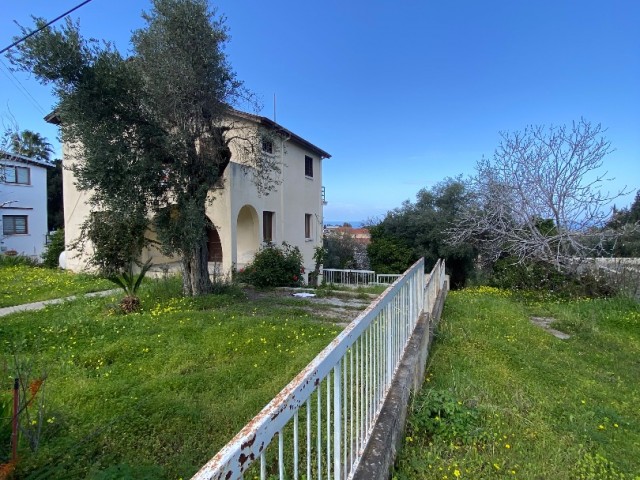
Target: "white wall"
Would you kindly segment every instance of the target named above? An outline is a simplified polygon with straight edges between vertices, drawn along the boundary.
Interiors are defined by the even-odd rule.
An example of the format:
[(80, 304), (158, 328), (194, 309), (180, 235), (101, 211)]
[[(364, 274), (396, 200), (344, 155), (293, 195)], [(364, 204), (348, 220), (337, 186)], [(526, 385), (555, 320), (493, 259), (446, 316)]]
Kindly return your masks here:
[[(0, 182), (0, 205), (5, 205), (0, 210), (0, 249), (4, 251), (15, 250), (21, 255), (31, 256), (40, 260), (45, 247), (47, 228), (47, 188), (46, 167), (30, 163), (10, 160), (3, 157), (0, 161), (1, 165), (25, 167), (30, 168), (30, 181), (29, 185)], [(2, 218), (6, 215), (14, 215), (27, 216), (28, 234), (2, 236)]]

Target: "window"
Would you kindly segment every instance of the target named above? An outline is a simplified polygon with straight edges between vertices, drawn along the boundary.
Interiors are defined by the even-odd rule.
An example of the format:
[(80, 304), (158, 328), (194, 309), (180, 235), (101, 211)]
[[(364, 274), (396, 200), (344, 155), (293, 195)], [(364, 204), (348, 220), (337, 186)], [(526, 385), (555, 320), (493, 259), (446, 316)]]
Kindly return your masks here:
[(273, 154), (273, 142), (267, 139), (263, 139), (262, 142), (262, 151), (269, 154)]
[(25, 215), (3, 215), (2, 219), (3, 221), (3, 235), (28, 234), (28, 224), (27, 219), (29, 218)]
[(30, 170), (28, 167), (8, 166), (3, 166), (3, 171), (2, 180), (7, 183), (30, 185)]
[(305, 176), (309, 177), (313, 177), (313, 158), (305, 155)]
[(312, 215), (310, 214), (305, 214), (305, 239), (309, 240), (310, 239), (312, 238)]
[(263, 211), (263, 242), (273, 242), (273, 227), (275, 212), (269, 211)]

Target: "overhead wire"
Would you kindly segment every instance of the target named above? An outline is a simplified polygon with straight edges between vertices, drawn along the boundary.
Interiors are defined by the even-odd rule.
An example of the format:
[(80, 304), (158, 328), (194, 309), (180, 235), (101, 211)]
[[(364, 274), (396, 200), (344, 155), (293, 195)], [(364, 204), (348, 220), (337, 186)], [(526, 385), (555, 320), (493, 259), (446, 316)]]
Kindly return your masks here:
[(40, 103), (35, 99), (27, 89), (13, 73), (4, 62), (1, 58), (0, 60), (0, 66), (1, 66), (0, 70), (5, 76), (22, 94), (26, 96), (29, 101), (44, 115), (47, 113)]
[[(0, 70), (15, 87), (19, 91), (44, 115), (46, 111), (14, 74), (0, 57)], [(41, 31), (61, 19), (83, 6), (92, 1), (93, 0), (84, 0), (84, 1), (50, 21), (41, 27), (25, 35), (0, 51), (0, 55), (6, 52), (10, 49), (18, 45), (25, 40)]]
[(0, 51), (0, 55), (4, 53), (13, 47), (19, 44), (28, 38), (34, 35), (59, 20), (93, 0), (86, 0), (64, 13), (60, 15), (41, 27), (33, 31), (14, 42)]

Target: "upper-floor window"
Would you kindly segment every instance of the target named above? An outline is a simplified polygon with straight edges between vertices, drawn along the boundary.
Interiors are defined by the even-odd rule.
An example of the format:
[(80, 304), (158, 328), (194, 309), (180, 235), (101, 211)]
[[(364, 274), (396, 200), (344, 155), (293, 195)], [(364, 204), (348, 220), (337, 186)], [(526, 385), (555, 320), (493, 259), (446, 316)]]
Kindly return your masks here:
[(305, 155), (305, 176), (309, 177), (313, 177), (313, 158), (309, 156)]
[(312, 228), (312, 214), (305, 214), (305, 239), (310, 240), (308, 239), (312, 239), (312, 233), (313, 235)]
[(3, 231), (3, 235), (28, 234), (28, 217), (25, 215), (2, 215)]
[(2, 167), (2, 176), (1, 180), (7, 183), (30, 185), (30, 169), (27, 167), (14, 166), (6, 165)]
[(275, 212), (269, 211), (263, 211), (263, 242), (273, 242), (274, 237), (273, 234), (273, 227)]
[(262, 151), (269, 154), (273, 154), (273, 150), (274, 150), (272, 141), (267, 139), (263, 139), (262, 142)]

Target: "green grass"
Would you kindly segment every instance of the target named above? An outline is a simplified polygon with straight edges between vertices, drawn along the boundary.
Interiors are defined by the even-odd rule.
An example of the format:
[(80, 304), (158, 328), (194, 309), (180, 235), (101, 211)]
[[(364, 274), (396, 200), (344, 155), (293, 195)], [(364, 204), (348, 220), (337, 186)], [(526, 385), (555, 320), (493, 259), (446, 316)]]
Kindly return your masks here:
[(46, 300), (65, 297), (71, 295), (115, 288), (114, 284), (107, 280), (84, 274), (75, 274), (68, 271), (48, 269), (24, 265), (12, 265), (0, 264), (0, 307), (5, 307)]
[[(126, 316), (114, 313), (119, 296), (101, 299), (81, 299), (65, 305), (47, 307), (44, 311), (14, 314), (1, 319), (0, 328), (2, 393), (8, 392), (16, 360), (32, 372), (31, 379), (46, 372), (45, 391), (46, 399), (40, 447), (36, 453), (31, 452), (23, 440), (18, 471), (20, 478), (189, 478), (312, 359), (339, 331), (338, 327), (308, 313), (305, 302), (291, 303), (289, 298), (267, 298), (249, 302), (239, 290), (195, 299), (181, 298), (179, 281), (168, 282), (150, 282), (141, 288), (143, 312)], [(0, 454), (7, 455), (8, 439), (1, 439)]]
[[(395, 479), (584, 479), (640, 479), (640, 304), (623, 298), (564, 301), (532, 294), (516, 297), (505, 291), (481, 287), (449, 294), (428, 367), (427, 377), (421, 393), (414, 398), (403, 448), (396, 464)], [(558, 319), (553, 327), (574, 335), (568, 340), (560, 340), (530, 323), (529, 316), (548, 316)]]

